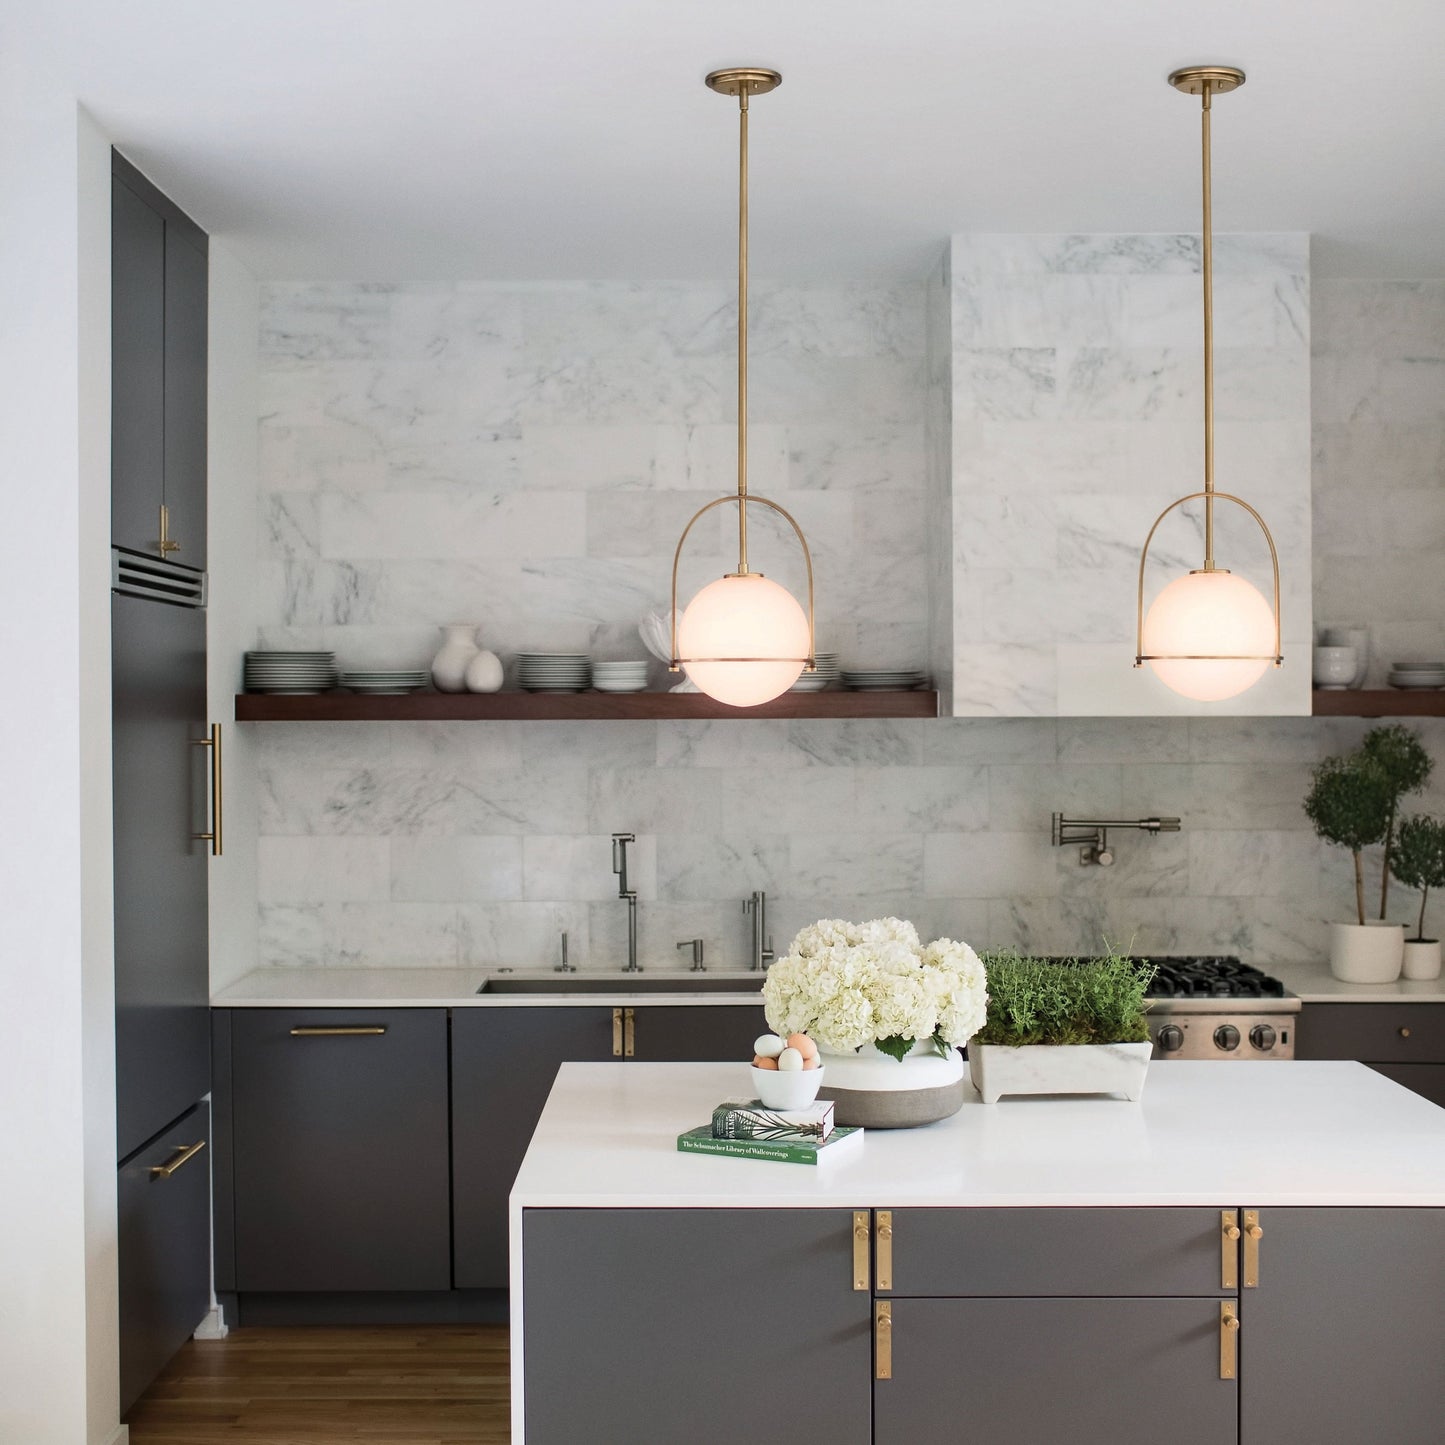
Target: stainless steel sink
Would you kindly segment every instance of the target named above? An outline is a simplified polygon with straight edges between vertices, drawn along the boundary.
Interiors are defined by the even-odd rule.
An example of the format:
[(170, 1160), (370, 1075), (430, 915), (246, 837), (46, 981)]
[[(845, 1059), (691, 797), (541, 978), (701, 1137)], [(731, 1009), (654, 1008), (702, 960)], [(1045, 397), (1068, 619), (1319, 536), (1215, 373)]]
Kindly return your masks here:
[(699, 972), (677, 975), (640, 973), (634, 974), (613, 974), (576, 973), (536, 977), (492, 976), (476, 991), (480, 994), (638, 994), (702, 992), (709, 993), (758, 993), (762, 986), (764, 976), (756, 972), (743, 975)]

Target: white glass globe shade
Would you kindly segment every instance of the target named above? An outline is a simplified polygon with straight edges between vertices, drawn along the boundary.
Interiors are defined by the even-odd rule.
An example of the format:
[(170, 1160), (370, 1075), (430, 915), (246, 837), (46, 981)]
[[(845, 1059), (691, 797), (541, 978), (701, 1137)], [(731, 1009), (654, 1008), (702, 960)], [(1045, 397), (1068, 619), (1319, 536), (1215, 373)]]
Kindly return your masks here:
[(1199, 572), (1183, 575), (1167, 585), (1150, 607), (1143, 624), (1142, 653), (1157, 658), (1149, 664), (1163, 683), (1182, 696), (1201, 701), (1221, 701), (1240, 694), (1255, 683), (1268, 668), (1276, 646), (1274, 615), (1268, 602), (1250, 582), (1227, 571)]
[[(756, 706), (786, 692), (798, 678), (809, 653), (809, 627), (804, 610), (787, 590), (758, 573), (724, 577), (702, 588), (685, 610), (678, 625), (678, 646), (686, 674), (702, 692), (726, 704), (741, 707)], [(759, 661), (712, 661), (727, 658)]]

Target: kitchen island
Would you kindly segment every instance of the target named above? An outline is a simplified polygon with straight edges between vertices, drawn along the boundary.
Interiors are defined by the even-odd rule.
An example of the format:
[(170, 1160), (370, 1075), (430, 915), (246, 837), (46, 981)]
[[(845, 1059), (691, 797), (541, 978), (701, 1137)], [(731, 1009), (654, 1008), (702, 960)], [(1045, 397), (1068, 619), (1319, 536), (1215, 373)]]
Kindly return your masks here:
[(956, 1117), (924, 1130), (869, 1133), (860, 1152), (816, 1168), (679, 1154), (674, 1139), (746, 1086), (740, 1066), (567, 1064), (560, 1073), (511, 1194), (514, 1440), (543, 1445), (565, 1440), (750, 1441), (910, 1442), (925, 1435), (1038, 1445), (1077, 1440), (1324, 1445), (1445, 1439), (1445, 1382), (1437, 1358), (1445, 1312), (1445, 1112), (1358, 1064), (1174, 1063), (1152, 1070), (1142, 1104), (1100, 1099), (969, 1100)]

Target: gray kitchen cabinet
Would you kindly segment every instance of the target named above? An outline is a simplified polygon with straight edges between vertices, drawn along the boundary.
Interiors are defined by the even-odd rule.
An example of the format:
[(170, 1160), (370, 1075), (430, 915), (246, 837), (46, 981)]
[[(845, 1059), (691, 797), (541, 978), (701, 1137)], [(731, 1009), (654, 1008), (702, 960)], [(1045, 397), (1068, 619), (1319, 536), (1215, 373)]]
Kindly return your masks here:
[(224, 1292), (371, 1291), (446, 1291), (451, 1285), (450, 1243), (448, 1021), (445, 1009), (240, 1009), (219, 1012), (216, 1080), (219, 1144), (218, 1189), (227, 1188), (231, 1198), (217, 1209), (217, 1289)]
[(165, 359), (164, 500), (168, 513), (168, 536), (175, 546), (170, 559), (201, 570), (206, 566), (207, 504), (208, 253), (205, 236), (172, 220), (167, 222), (165, 263), (166, 295), (164, 350)]
[[(839, 1445), (866, 1445), (872, 1438), (870, 1293), (854, 1289), (851, 1211), (837, 1209), (555, 1210), (527, 1210), (524, 1226), (526, 1340), (524, 1366), (527, 1445), (570, 1445), (578, 1440), (684, 1442), (694, 1445), (794, 1445), (801, 1439)], [(940, 1417), (934, 1416), (912, 1439), (937, 1437)], [(948, 1368), (967, 1377), (967, 1367), (956, 1357)]]
[(117, 1200), (119, 1313), (122, 1323), (119, 1346), (120, 1412), (124, 1415), (207, 1314), (210, 1301), (210, 1245), (209, 1113), (203, 1102), (119, 1167)]
[(750, 1061), (754, 1040), (768, 1028), (761, 1003), (754, 1005), (652, 1005), (636, 1008), (634, 1023), (634, 1057), (644, 1062), (689, 1062)]
[(1354, 1003), (1310, 1002), (1303, 1005), (1296, 1033), (1296, 1057), (1303, 1060), (1351, 1060), (1364, 1063), (1441, 1106), (1445, 1106), (1445, 1003)]
[(1357, 1445), (1368, 1440), (1398, 1445), (1436, 1445), (1445, 1434), (1445, 1375), (1440, 1366), (1440, 1302), (1445, 1296), (1445, 1210), (1430, 1208), (1283, 1208), (1260, 1210), (1259, 1286), (1241, 1291), (1241, 1445)]

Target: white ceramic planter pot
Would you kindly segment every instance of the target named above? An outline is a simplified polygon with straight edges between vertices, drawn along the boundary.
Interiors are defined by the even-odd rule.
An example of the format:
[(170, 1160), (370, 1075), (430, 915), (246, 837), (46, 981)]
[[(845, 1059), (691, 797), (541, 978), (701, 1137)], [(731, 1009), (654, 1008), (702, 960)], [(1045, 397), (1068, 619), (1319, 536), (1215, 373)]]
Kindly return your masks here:
[(820, 1053), (820, 1062), (826, 1069), (826, 1081), (818, 1096), (834, 1101), (836, 1123), (878, 1129), (915, 1127), (938, 1121), (957, 1112), (964, 1100), (963, 1059), (956, 1049), (944, 1058), (930, 1045), (919, 1043), (900, 1062), (870, 1044), (851, 1054)]
[(970, 1043), (969, 1050), (970, 1075), (984, 1103), (994, 1103), (1007, 1094), (1121, 1094), (1131, 1102), (1141, 1098), (1153, 1044), (1145, 1042), (1104, 1045), (1047, 1046), (1043, 1045), (1013, 1047)]
[(1432, 980), (1440, 977), (1442, 966), (1441, 944), (1439, 940), (1408, 940), (1404, 943), (1402, 976), (1407, 979), (1420, 980)]
[(432, 661), (431, 672), (433, 683), (440, 692), (458, 693), (466, 690), (466, 675), (468, 666), (480, 650), (475, 642), (476, 626), (472, 624), (452, 624), (441, 627), (444, 642)]
[(1399, 978), (1403, 960), (1404, 926), (1377, 921), (1364, 924), (1330, 924), (1330, 967), (1333, 975), (1343, 981), (1357, 983), (1388, 983)]

